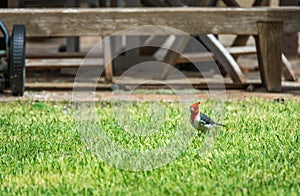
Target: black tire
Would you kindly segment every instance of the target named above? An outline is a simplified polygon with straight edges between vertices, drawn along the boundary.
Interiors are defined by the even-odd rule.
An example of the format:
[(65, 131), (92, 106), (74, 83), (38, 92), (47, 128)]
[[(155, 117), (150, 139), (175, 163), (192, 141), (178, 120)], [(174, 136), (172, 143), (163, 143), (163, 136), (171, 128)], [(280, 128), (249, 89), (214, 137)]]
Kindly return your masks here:
[(9, 81), (11, 90), (13, 95), (16, 96), (21, 96), (24, 94), (25, 86), (25, 77), (26, 79), (25, 72), (25, 26), (23, 25), (14, 25), (13, 28), (12, 35), (10, 40), (9, 65)]

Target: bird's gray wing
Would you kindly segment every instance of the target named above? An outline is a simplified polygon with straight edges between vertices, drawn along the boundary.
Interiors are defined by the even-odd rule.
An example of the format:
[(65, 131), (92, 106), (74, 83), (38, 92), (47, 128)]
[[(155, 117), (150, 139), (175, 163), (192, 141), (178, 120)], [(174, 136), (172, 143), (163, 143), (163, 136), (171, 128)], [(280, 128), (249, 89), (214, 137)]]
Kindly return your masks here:
[(204, 114), (202, 113), (200, 113), (201, 122), (202, 120), (204, 124), (212, 124), (212, 125), (216, 124), (214, 121)]

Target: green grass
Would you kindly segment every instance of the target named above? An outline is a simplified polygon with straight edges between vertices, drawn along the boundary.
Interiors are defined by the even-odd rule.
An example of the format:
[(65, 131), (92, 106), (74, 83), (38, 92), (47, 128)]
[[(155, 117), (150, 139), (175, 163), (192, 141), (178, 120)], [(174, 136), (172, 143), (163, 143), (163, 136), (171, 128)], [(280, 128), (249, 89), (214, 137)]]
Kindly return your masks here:
[[(222, 121), (227, 125), (226, 129), (218, 129), (211, 131), (218, 135), (212, 147), (202, 154), (203, 145), (208, 137), (201, 134), (196, 135), (179, 157), (163, 167), (146, 171), (128, 171), (113, 167), (101, 161), (89, 146), (82, 139), (82, 134), (77, 129), (76, 122), (68, 103), (40, 103), (22, 102), (0, 103), (0, 195), (23, 194), (35, 195), (46, 194), (60, 195), (71, 194), (123, 195), (127, 194), (138, 195), (161, 195), (165, 194), (210, 195), (300, 195), (300, 102), (295, 100), (286, 100), (285, 104), (275, 103), (269, 100), (250, 99), (242, 101), (230, 101), (225, 103), (226, 112)], [(162, 113), (152, 111), (154, 103), (136, 103), (125, 108), (129, 115), (122, 115), (122, 111), (115, 108), (125, 103), (100, 103), (96, 109), (100, 126), (112, 141), (124, 148), (141, 150), (154, 149), (169, 143), (179, 130), (185, 130), (190, 131), (190, 127), (185, 122), (187, 115), (177, 103), (159, 103)], [(201, 105), (203, 111), (212, 116), (213, 101), (207, 101)], [(138, 135), (121, 130), (127, 126), (136, 128)], [(162, 115), (162, 119), (149, 115), (153, 112)], [(123, 120), (123, 124), (113, 119), (114, 114)], [(151, 135), (142, 135), (146, 130), (151, 130)]]

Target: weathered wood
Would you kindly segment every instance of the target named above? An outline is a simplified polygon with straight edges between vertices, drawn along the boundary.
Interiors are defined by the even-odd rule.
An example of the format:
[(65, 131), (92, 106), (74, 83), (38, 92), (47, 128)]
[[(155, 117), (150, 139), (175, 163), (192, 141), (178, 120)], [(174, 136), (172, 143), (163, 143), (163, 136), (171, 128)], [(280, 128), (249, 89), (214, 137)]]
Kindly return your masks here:
[(239, 83), (243, 83), (246, 81), (244, 75), (241, 70), (239, 66), (234, 59), (222, 44), (218, 41), (214, 35), (208, 34), (210, 35), (200, 35), (199, 37), (202, 43), (213, 53), (214, 53), (217, 59), (223, 66), (226, 71), (230, 76), (234, 82)]
[(176, 59), (176, 63), (181, 63), (198, 62), (205, 62), (213, 60), (216, 60), (215, 54), (214, 56), (212, 53), (206, 52), (208, 53), (200, 52), (202, 53), (196, 52), (192, 52), (194, 53), (186, 53)]
[[(213, 60), (217, 60), (217, 58), (213, 53), (207, 52), (193, 52), (189, 53), (183, 53), (182, 56), (178, 57), (176, 61), (176, 63), (183, 63), (192, 62), (204, 62)], [(230, 47), (225, 49), (232, 55), (232, 56), (237, 55), (256, 54), (256, 50), (255, 46), (244, 46), (242, 47)]]
[[(44, 59), (51, 58), (83, 58), (88, 54), (84, 52), (76, 52), (72, 53), (68, 52), (54, 53), (46, 53), (42, 52), (38, 53), (29, 51), (26, 51), (26, 58), (46, 58)], [(99, 54), (98, 56), (100, 56)]]
[[(70, 58), (59, 58), (55, 59), (51, 58), (34, 58), (26, 59), (26, 70), (33, 69), (49, 69), (72, 68), (77, 68), (80, 66), (92, 67), (99, 66), (104, 66), (103, 59), (99, 58), (91, 58), (85, 59), (85, 63), (81, 65), (82, 62), (84, 60), (81, 58), (74, 58), (68, 57)], [(200, 53), (196, 52), (194, 53), (185, 53), (181, 56), (177, 58), (176, 63), (183, 63), (190, 62), (191, 59), (194, 62), (200, 62), (209, 61), (217, 58), (211, 53)], [(282, 56), (283, 66), (283, 74), (284, 78), (288, 81), (297, 81), (297, 78), (292, 71), (291, 65), (284, 55)], [(228, 48), (228, 51), (233, 54), (240, 53), (248, 54), (252, 54), (256, 51), (254, 47), (246, 46), (248, 47), (240, 47)], [(124, 63), (128, 63), (128, 59), (125, 57), (119, 58), (121, 57), (117, 58), (118, 62), (116, 64), (124, 66)], [(141, 62), (144, 60), (141, 58)], [(65, 54), (63, 53), (57, 53), (60, 54)], [(148, 58), (147, 60), (152, 60)], [(56, 56), (51, 56), (54, 57)]]
[(107, 37), (109, 36), (105, 37), (104, 37), (103, 41), (102, 39), (103, 45), (104, 60), (105, 70), (104, 68), (105, 80), (108, 82), (112, 82), (113, 78), (113, 54), (111, 46), (111, 37)]
[(239, 35), (241, 36), (237, 36), (234, 40), (231, 46), (233, 47), (236, 46), (242, 46), (246, 45), (246, 44), (249, 39), (249, 35)]
[(255, 54), (256, 52), (256, 47), (254, 46), (237, 46), (233, 47), (230, 47), (226, 48), (230, 54), (235, 55), (240, 55)]
[[(245, 46), (247, 44), (247, 40), (248, 41), (250, 36), (248, 35), (238, 35), (234, 40), (231, 46), (233, 47), (238, 46)], [(240, 55), (238, 54), (234, 55), (233, 54), (233, 58), (236, 60), (238, 59)]]
[(297, 77), (295, 75), (292, 70), (292, 67), (286, 56), (283, 54), (282, 53), (282, 57), (283, 71), (283, 75), (285, 79), (285, 80), (290, 81), (297, 81)]
[(228, 6), (235, 7), (239, 7), (239, 4), (234, 0), (223, 0), (224, 3)]
[[(28, 37), (39, 36), (101, 36), (110, 35), (117, 32), (134, 26), (143, 25), (158, 25), (176, 28), (190, 34), (252, 34), (257, 35), (257, 21), (284, 21), (284, 33), (291, 33), (300, 31), (300, 8), (296, 7), (272, 8), (267, 8), (262, 8), (108, 8), (86, 9), (72, 8), (74, 9), (4, 9), (0, 10), (0, 18), (7, 26), (9, 30), (12, 29), (12, 24), (21, 23), (26, 25), (26, 33)], [(170, 28), (166, 33), (164, 29), (160, 31), (152, 28), (146, 29), (140, 29), (140, 31), (128, 31), (123, 34), (138, 34), (142, 35), (157, 34), (179, 34)]]
[[(27, 53), (26, 51), (26, 58), (32, 59), (33, 58), (46, 58), (44, 59), (53, 58), (83, 58), (88, 54), (84, 52), (79, 52), (71, 53), (67, 52), (57, 53), (40, 53), (32, 52), (28, 51)], [(235, 55), (239, 55), (254, 54), (256, 53), (256, 49), (255, 46), (245, 46), (241, 47), (235, 46), (237, 47), (228, 47), (226, 48), (230, 54)], [(186, 53), (182, 54), (185, 56), (188, 55), (195, 56), (192, 58), (196, 58), (197, 55), (204, 56), (210, 55), (208, 56), (214, 55), (210, 53), (194, 52), (188, 52), (190, 53)], [(145, 51), (146, 52), (141, 53), (142, 56), (153, 55), (154, 51), (149, 52)], [(102, 55), (103, 54), (99, 52), (99, 54), (90, 54), (87, 56), (92, 57), (101, 57)], [(161, 38), (165, 40), (164, 36), (163, 38), (162, 36)], [(180, 57), (178, 58), (182, 58), (184, 57)]]
[[(213, 82), (204, 80), (202, 82), (196, 81), (198, 82), (192, 82), (192, 84), (193, 88), (198, 89), (206, 90), (229, 89), (244, 89), (248, 86), (254, 83), (245, 83), (241, 84), (231, 83)], [(74, 83), (72, 82), (57, 83), (43, 82), (35, 83), (37, 82), (26, 82), (25, 86), (27, 90), (72, 90), (74, 87)], [(133, 88), (140, 89), (169, 89), (169, 87), (164, 84), (160, 83), (162, 82), (159, 82), (155, 83), (142, 83), (136, 87), (136, 83), (123, 83), (118, 85), (120, 89), (129, 89)], [(94, 84), (88, 83), (76, 83), (76, 89), (79, 90), (86, 90), (90, 91), (92, 89), (94, 90), (95, 86)], [(98, 83), (96, 87), (96, 90), (111, 90), (112, 88), (111, 84)], [(187, 84), (183, 84), (183, 83), (178, 82), (176, 83), (172, 83), (172, 87), (174, 88), (181, 89), (186, 89)], [(259, 83), (255, 83), (254, 85), (260, 85)]]
[[(44, 68), (48, 69), (67, 68), (78, 68), (82, 62), (84, 57), (88, 54), (81, 52), (79, 53), (26, 53), (26, 69), (40, 69)], [(192, 52), (188, 53), (184, 53), (176, 59), (176, 63), (200, 62), (204, 62), (213, 60), (217, 60), (214, 54), (209, 52)], [(244, 47), (234, 47), (226, 48), (229, 53), (233, 55), (256, 54), (256, 49), (252, 46), (248, 46)], [(85, 60), (85, 64), (82, 66), (104, 66), (103, 60), (100, 54), (99, 55), (93, 54), (88, 55), (89, 58)], [(126, 56), (120, 56), (114, 60), (117, 65), (121, 65), (126, 67), (126, 64), (131, 65)], [(151, 60), (155, 61), (154, 57), (146, 56), (142, 55), (137, 59), (139, 62), (143, 62), (146, 60)]]
[(258, 35), (256, 39), (257, 52), (261, 76), (263, 83), (268, 91), (277, 92), (282, 91), (282, 87), (281, 83), (282, 79), (282, 48), (283, 24), (282, 22), (260, 22), (257, 24), (258, 28)]
[[(249, 39), (250, 35), (238, 35), (233, 42), (231, 46), (233, 47), (236, 46), (242, 46), (246, 45), (246, 44)], [(269, 0), (255, 0), (252, 6), (254, 7), (261, 6), (269, 6), (270, 2)], [(238, 60), (239, 55), (233, 55), (234, 59)], [(238, 6), (237, 4), (236, 6)]]
[[(26, 59), (26, 69), (51, 69), (70, 68), (78, 68), (81, 64), (83, 61), (83, 59), (81, 58), (41, 58), (34, 58), (32, 59)], [(103, 60), (102, 58), (88, 58), (84, 60), (84, 64), (81, 66), (102, 66), (104, 65)]]

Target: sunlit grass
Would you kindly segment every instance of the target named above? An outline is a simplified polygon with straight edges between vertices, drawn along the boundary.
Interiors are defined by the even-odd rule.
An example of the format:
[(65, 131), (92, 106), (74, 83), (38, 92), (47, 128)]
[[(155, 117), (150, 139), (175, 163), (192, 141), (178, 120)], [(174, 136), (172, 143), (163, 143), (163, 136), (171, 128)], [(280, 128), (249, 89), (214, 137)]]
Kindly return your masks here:
[[(22, 102), (0, 103), (0, 195), (23, 194), (99, 194), (114, 195), (121, 194), (146, 195), (177, 194), (211, 195), (238, 194), (263, 195), (300, 195), (300, 102), (295, 100), (287, 100), (285, 104), (275, 103), (269, 100), (250, 99), (250, 100), (226, 102), (223, 122), (228, 128), (211, 130), (219, 136), (213, 141), (213, 145), (203, 153), (203, 144), (208, 137), (201, 134), (196, 135), (179, 157), (163, 167), (148, 171), (128, 171), (112, 167), (108, 164), (101, 161), (82, 140), (82, 136), (76, 125), (76, 121), (69, 103), (40, 103)], [(190, 130), (188, 122), (188, 107), (186, 112), (178, 103), (152, 103), (146, 102), (130, 104), (120, 110), (116, 110), (116, 104), (120, 106), (125, 103), (110, 103), (97, 105), (96, 110), (99, 125), (109, 137), (113, 141), (125, 148), (142, 150), (153, 149), (166, 144), (171, 141), (177, 131), (185, 129)], [(215, 102), (207, 101), (201, 105), (202, 110), (211, 116), (216, 117), (211, 110)], [(161, 113), (157, 112), (157, 108), (161, 109)], [(124, 110), (129, 112), (123, 115)], [(130, 127), (134, 127), (132, 133)], [(144, 132), (151, 130), (149, 134)]]

